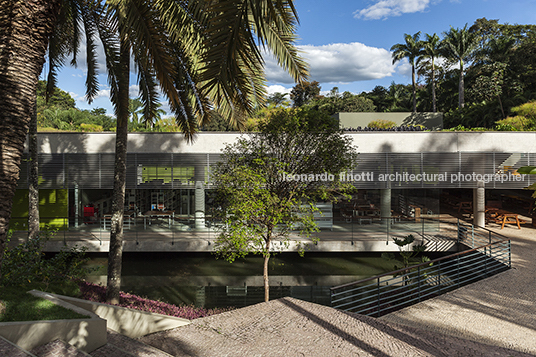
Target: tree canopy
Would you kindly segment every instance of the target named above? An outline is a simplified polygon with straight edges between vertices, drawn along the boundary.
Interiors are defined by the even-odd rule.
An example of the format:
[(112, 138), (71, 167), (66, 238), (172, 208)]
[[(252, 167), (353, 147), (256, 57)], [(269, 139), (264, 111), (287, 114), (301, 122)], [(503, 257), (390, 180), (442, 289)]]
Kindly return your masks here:
[(270, 114), (266, 121), (260, 123), (260, 132), (249, 135), (226, 147), (223, 152), (222, 160), (211, 175), (211, 179), (217, 191), (220, 208), (217, 213), (222, 222), (222, 230), (217, 239), (215, 249), (219, 255), (231, 262), (248, 254), (261, 254), (264, 258), (264, 274), (265, 300), (269, 300), (268, 261), (274, 250), (273, 242), (276, 238), (288, 247), (291, 232), (308, 238), (317, 228), (313, 215), (316, 210), (315, 203), (321, 201), (334, 201), (345, 197), (344, 193), (352, 190), (353, 186), (339, 179), (339, 174), (353, 168), (357, 155), (350, 139), (339, 131), (337, 122), (331, 117), (314, 110), (304, 109), (281, 109)]

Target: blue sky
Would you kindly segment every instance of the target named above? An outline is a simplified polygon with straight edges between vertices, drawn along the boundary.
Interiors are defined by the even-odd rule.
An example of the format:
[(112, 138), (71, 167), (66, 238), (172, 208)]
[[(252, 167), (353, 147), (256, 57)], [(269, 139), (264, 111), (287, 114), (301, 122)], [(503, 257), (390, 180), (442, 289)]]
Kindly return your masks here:
[[(392, 81), (399, 83), (410, 83), (410, 68), (406, 61), (392, 65), (389, 49), (393, 44), (404, 42), (404, 33), (412, 34), (419, 32), (440, 35), (451, 27), (462, 27), (467, 23), (470, 27), (477, 18), (498, 19), (500, 23), (521, 24), (536, 24), (536, 1), (532, 0), (356, 0), (295, 0), (300, 22), (298, 30), (299, 40), (298, 44), (310, 66), (310, 79), (320, 82), (323, 91), (327, 92), (336, 86), (341, 92), (348, 91), (355, 93), (372, 90), (376, 85), (388, 86)], [(105, 74), (100, 75), (101, 90), (100, 95), (90, 106), (84, 99), (85, 62), (80, 59), (78, 68), (64, 67), (59, 78), (59, 87), (71, 93), (76, 100), (77, 107), (84, 109), (103, 107), (112, 115), (112, 109), (108, 99), (108, 93)], [(289, 76), (279, 69), (271, 57), (266, 56), (266, 68), (268, 83), (268, 92), (289, 92), (294, 85)], [(137, 86), (131, 85), (131, 97), (137, 96)]]

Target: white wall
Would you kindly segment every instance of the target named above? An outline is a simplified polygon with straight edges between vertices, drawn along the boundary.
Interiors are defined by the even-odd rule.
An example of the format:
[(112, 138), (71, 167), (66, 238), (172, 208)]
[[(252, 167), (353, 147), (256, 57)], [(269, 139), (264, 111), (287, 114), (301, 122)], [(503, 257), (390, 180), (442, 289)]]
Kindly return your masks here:
[[(359, 152), (365, 153), (388, 152), (410, 153), (422, 152), (521, 152), (536, 153), (536, 132), (389, 132), (354, 132), (346, 134), (351, 137)], [(225, 144), (231, 143), (243, 134), (237, 133), (204, 133), (198, 134), (193, 142), (188, 144), (181, 133), (129, 133), (128, 151), (132, 153), (220, 153)], [(40, 133), (38, 137), (41, 153), (113, 153), (115, 149), (115, 133)]]

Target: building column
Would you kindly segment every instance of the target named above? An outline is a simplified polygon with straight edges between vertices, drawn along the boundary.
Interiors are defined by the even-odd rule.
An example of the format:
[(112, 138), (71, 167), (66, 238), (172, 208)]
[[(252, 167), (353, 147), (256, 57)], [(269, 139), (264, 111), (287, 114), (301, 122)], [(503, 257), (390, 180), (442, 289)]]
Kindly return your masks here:
[(390, 231), (391, 219), (391, 190), (392, 189), (389, 188), (385, 189), (380, 189), (380, 211), (382, 220), (386, 220), (383, 223), (385, 224), (386, 230), (388, 233)]
[(483, 181), (477, 181), (477, 188), (473, 188), (473, 225), (480, 227), (485, 227), (485, 185)]
[(195, 211), (194, 215), (195, 221), (195, 229), (202, 229), (206, 228), (205, 223), (205, 190), (203, 181), (195, 181)]
[(194, 215), (195, 229), (206, 229), (205, 220), (205, 172), (206, 166), (202, 164), (196, 163), (194, 169), (195, 190), (194, 191)]
[(79, 190), (78, 185), (79, 184), (75, 183), (74, 192), (74, 198), (75, 212), (74, 223), (75, 227), (78, 227), (79, 225), (80, 209), (79, 194)]

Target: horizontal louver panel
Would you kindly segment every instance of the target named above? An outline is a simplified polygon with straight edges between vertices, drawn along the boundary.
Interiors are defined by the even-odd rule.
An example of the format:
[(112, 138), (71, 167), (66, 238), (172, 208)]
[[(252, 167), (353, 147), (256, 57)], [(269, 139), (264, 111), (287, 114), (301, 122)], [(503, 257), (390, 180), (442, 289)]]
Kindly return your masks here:
[[(395, 189), (418, 188), (476, 188), (478, 179), (485, 180), (485, 188), (522, 189), (533, 183), (535, 179), (528, 175), (515, 175), (515, 170), (522, 166), (536, 166), (536, 153), (490, 153), (450, 152), (448, 153), (365, 153), (359, 154), (356, 168), (341, 178), (352, 182), (357, 188), (372, 189), (391, 188)], [(210, 167), (216, 164), (221, 158), (221, 154), (194, 154), (139, 153), (127, 155), (127, 188), (144, 189), (170, 189), (193, 188), (196, 181), (210, 181)], [(114, 165), (114, 154), (39, 154), (39, 179), (41, 188), (62, 188), (109, 189), (113, 188)], [(28, 158), (22, 162), (18, 188), (28, 188)], [(502, 178), (502, 182), (495, 179)]]

